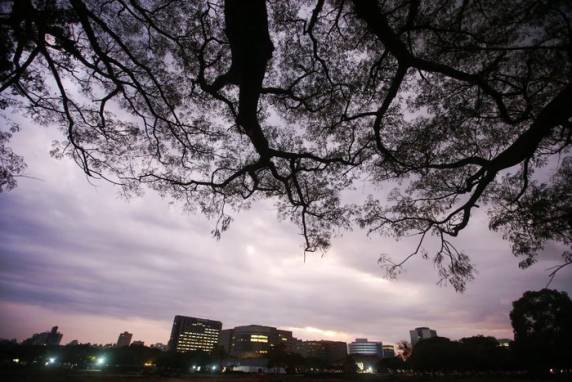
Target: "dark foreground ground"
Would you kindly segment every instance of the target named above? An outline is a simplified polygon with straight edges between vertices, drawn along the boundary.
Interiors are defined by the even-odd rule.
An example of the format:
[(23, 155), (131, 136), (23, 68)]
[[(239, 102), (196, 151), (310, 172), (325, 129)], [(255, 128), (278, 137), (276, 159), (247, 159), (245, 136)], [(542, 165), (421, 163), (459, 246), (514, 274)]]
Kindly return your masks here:
[(98, 372), (66, 372), (44, 371), (24, 371), (20, 370), (4, 371), (0, 370), (0, 381), (5, 382), (133, 382), (421, 382), (425, 381), (446, 382), (452, 381), (475, 382), (511, 382), (544, 381), (564, 382), (570, 379), (563, 378), (536, 379), (532, 378), (480, 376), (474, 377), (441, 376), (437, 377), (425, 376), (401, 376), (379, 375), (357, 376), (296, 376), (274, 375), (213, 375), (201, 376), (195, 375), (176, 377), (171, 377), (103, 374)]

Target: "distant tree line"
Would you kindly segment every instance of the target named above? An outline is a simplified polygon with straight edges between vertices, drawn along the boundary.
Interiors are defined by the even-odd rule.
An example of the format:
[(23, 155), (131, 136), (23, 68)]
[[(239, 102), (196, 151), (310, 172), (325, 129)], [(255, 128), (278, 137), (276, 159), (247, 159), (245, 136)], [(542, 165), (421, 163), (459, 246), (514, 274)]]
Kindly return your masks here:
[(439, 337), (422, 340), (415, 347), (409, 357), (381, 360), (378, 366), (379, 370), (389, 370), (410, 369), (420, 371), (486, 371), (521, 370), (535, 375), (551, 373), (557, 374), (563, 371), (570, 374), (572, 370), (572, 301), (566, 293), (547, 289), (536, 291), (528, 291), (519, 299), (514, 302), (510, 317), (514, 332), (515, 340), (509, 347), (503, 346), (493, 337), (478, 336), (463, 338), (458, 341), (452, 341), (446, 338)]
[(462, 339), (458, 341), (452, 341), (443, 337), (438, 337), (422, 340), (415, 347), (410, 357), (406, 360), (398, 357), (391, 359), (382, 359), (379, 364), (379, 370), (411, 369), (422, 371), (475, 371), (480, 370), (495, 371), (520, 369), (512, 348), (500, 346), (496, 338), (479, 335)]

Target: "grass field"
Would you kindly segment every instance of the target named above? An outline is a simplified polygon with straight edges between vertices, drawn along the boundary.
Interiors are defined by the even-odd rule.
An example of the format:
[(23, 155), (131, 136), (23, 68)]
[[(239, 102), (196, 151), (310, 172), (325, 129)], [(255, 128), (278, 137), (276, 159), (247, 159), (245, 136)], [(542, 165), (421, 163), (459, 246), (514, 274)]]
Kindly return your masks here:
[(421, 376), (412, 377), (408, 376), (373, 375), (351, 376), (306, 376), (262, 375), (251, 374), (245, 375), (193, 375), (177, 377), (146, 376), (136, 375), (115, 375), (92, 372), (57, 372), (21, 370), (15, 371), (0, 371), (0, 381), (7, 382), (354, 382), (422, 382), (426, 381), (445, 382), (461, 381), (466, 382), (497, 382), (556, 381), (567, 381), (568, 379), (555, 378), (547, 379), (537, 379), (510, 377), (465, 377), (443, 376), (439, 377)]

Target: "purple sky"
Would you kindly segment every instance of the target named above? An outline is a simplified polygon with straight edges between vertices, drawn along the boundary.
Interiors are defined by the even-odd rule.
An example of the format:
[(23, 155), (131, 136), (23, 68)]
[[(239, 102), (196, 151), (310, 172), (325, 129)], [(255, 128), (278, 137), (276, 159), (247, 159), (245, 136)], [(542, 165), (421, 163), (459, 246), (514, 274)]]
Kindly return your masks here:
[[(182, 212), (180, 207), (149, 192), (142, 197), (127, 201), (120, 197), (117, 189), (103, 182), (90, 182), (74, 163), (50, 158), (51, 141), (57, 138), (55, 130), (24, 125), (24, 129), (14, 137), (13, 146), (16, 152), (24, 155), (28, 165), (26, 174), (37, 179), (21, 179), (16, 191), (0, 194), (0, 337), (22, 339), (57, 324), (64, 334), (63, 343), (71, 341), (106, 343), (115, 342), (119, 333), (127, 330), (146, 343), (167, 342), (173, 317), (178, 314), (221, 320), (225, 328), (246, 324), (262, 324), (292, 329), (297, 337), (350, 340), (362, 336), (389, 343), (409, 338), (408, 330), (418, 326), (428, 326), (453, 339), (476, 334), (513, 337), (508, 316), (513, 301), (526, 290), (543, 288), (547, 281), (546, 268), (558, 263), (557, 249), (548, 247), (544, 259), (528, 270), (519, 270), (507, 242), (487, 229), (488, 222), (484, 214), (476, 214), (469, 227), (455, 243), (472, 256), (479, 272), (464, 294), (458, 294), (450, 287), (436, 286), (437, 275), (431, 263), (417, 258), (410, 262), (405, 273), (396, 281), (386, 281), (376, 263), (379, 253), (403, 255), (414, 246), (414, 241), (368, 237), (358, 230), (337, 239), (326, 256), (308, 256), (305, 263), (297, 228), (286, 222), (279, 222), (271, 202), (260, 203), (236, 216), (230, 230), (217, 242), (209, 233), (215, 224), (202, 216)], [(550, 287), (572, 293), (572, 266), (561, 272)]]

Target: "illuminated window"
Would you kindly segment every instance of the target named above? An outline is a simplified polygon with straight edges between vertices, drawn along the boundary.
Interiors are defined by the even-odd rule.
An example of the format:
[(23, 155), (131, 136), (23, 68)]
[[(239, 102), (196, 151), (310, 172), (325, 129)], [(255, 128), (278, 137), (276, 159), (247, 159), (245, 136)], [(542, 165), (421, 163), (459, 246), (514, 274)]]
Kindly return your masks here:
[(250, 338), (250, 342), (260, 342), (267, 343), (268, 341), (268, 337), (265, 335), (251, 335)]

